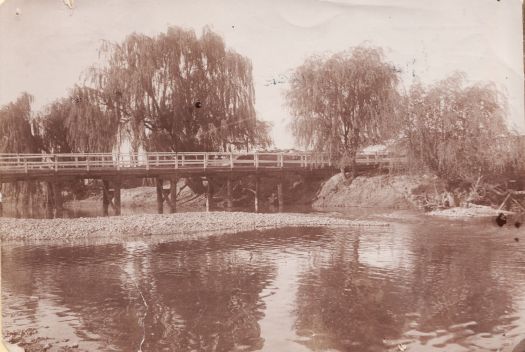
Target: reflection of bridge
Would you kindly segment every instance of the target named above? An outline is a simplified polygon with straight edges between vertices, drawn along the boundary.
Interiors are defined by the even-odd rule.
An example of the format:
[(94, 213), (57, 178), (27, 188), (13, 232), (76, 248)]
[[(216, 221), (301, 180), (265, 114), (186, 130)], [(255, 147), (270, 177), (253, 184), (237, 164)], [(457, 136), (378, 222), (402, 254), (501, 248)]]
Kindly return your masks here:
[[(134, 177), (143, 178), (155, 178), (157, 182), (157, 196), (159, 213), (161, 211), (165, 200), (174, 212), (176, 204), (176, 182), (179, 177), (198, 176), (209, 178), (215, 175), (227, 176), (228, 205), (231, 205), (231, 176), (256, 175), (255, 200), (257, 209), (258, 177), (263, 175), (278, 176), (284, 172), (292, 172), (310, 175), (328, 175), (335, 171), (327, 154), (302, 152), (292, 153), (207, 153), (203, 152), (191, 153), (148, 152), (135, 154), (99, 153), (45, 154), (0, 154), (0, 183), (23, 181), (39, 181), (46, 182), (48, 186), (48, 194), (54, 194), (50, 203), (54, 203), (56, 208), (61, 208), (61, 193), (60, 182), (70, 179), (103, 179), (103, 202), (105, 214), (110, 203), (115, 209), (116, 214), (120, 214), (120, 187), (121, 179)], [(362, 170), (389, 167), (405, 160), (401, 158), (393, 158), (386, 154), (358, 154), (357, 165)], [(282, 206), (282, 177), (277, 184), (277, 199)], [(164, 179), (171, 181), (170, 189), (164, 191), (163, 184)], [(208, 186), (207, 200), (211, 197), (210, 182), (207, 182)], [(109, 187), (112, 182), (112, 191)]]

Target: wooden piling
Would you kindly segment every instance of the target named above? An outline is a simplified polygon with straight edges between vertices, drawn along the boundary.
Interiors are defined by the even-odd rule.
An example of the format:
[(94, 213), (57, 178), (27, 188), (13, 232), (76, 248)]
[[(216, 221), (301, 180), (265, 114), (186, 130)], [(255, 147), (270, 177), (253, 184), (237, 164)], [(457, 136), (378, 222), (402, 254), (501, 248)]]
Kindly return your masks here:
[(45, 203), (46, 209), (50, 209), (52, 210), (54, 206), (53, 195), (53, 185), (51, 182), (47, 181), (45, 182), (46, 190), (46, 194)]
[(103, 180), (102, 183), (103, 183), (102, 188), (102, 198), (103, 212), (103, 216), (108, 216), (109, 214), (110, 195), (109, 192), (109, 181), (107, 180)]
[(174, 213), (176, 212), (177, 192), (177, 188), (178, 178), (172, 178), (170, 181), (170, 187), (169, 198), (170, 213)]
[(63, 202), (61, 184), (58, 182), (54, 182), (53, 185), (53, 197), (55, 210), (60, 213), (63, 209)]
[(209, 212), (211, 208), (211, 204), (213, 195), (213, 191), (211, 181), (207, 176), (206, 182), (205, 180), (206, 194), (206, 212)]
[(259, 185), (260, 181), (259, 177), (256, 176), (255, 179), (255, 187), (254, 200), (254, 204), (255, 212), (257, 213), (259, 210), (259, 192), (260, 194)]
[(284, 203), (283, 189), (283, 185), (281, 181), (277, 183), (277, 189), (278, 207), (279, 211), (282, 211)]
[(163, 189), (163, 180), (160, 178), (156, 178), (156, 183), (157, 203), (157, 210), (159, 214), (162, 214), (163, 212), (163, 204), (164, 200)]
[(114, 197), (113, 195), (114, 201), (115, 211), (115, 215), (121, 215), (121, 183), (120, 179), (115, 181), (114, 182)]
[(226, 181), (227, 191), (227, 208), (230, 209), (233, 207), (232, 190), (232, 185), (231, 178), (232, 177), (228, 176)]

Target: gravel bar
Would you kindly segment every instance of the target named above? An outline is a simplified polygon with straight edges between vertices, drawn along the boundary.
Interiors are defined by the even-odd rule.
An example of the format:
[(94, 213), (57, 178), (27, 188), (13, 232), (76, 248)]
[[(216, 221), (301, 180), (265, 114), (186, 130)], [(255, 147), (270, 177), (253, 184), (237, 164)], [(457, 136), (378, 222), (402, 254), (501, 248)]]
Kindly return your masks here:
[(130, 237), (160, 235), (184, 235), (200, 233), (228, 233), (284, 227), (380, 226), (388, 226), (387, 223), (373, 221), (353, 220), (321, 215), (310, 214), (280, 213), (267, 214), (239, 212), (190, 212), (186, 213), (164, 214), (151, 214), (109, 217), (53, 219), (22, 219), (0, 218), (0, 240), (7, 241), (81, 239), (107, 237)]

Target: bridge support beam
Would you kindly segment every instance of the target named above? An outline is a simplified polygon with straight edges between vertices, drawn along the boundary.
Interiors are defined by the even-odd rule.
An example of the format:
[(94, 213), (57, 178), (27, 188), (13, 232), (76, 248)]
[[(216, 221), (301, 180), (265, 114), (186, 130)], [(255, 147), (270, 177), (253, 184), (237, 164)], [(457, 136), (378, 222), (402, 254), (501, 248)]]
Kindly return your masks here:
[(164, 195), (163, 194), (163, 179), (162, 179), (158, 177), (156, 179), (156, 184), (157, 204), (157, 212), (160, 214), (164, 213), (163, 212)]
[(259, 189), (260, 179), (257, 175), (255, 178), (255, 183), (254, 202), (254, 207), (256, 214), (259, 210), (259, 196), (260, 191)]
[(279, 181), (277, 185), (277, 191), (278, 205), (278, 209), (280, 213), (283, 209), (284, 201), (283, 190), (283, 186), (282, 181)]
[(212, 182), (208, 175), (205, 181), (205, 190), (206, 208), (206, 212), (209, 212), (212, 206), (213, 190)]
[(46, 208), (46, 217), (51, 218), (52, 218), (53, 214), (54, 207), (53, 194), (53, 185), (51, 182), (47, 181), (45, 182), (46, 190), (45, 206)]
[(170, 185), (169, 196), (168, 200), (170, 209), (170, 213), (174, 213), (176, 212), (177, 192), (177, 188), (178, 178), (172, 178), (170, 181)]
[(232, 183), (231, 176), (228, 176), (226, 181), (227, 195), (227, 208), (230, 209), (233, 207), (232, 190)]
[(114, 201), (115, 215), (121, 215), (121, 181), (119, 180), (115, 180), (114, 183), (114, 196), (113, 194)]
[(54, 182), (52, 186), (53, 190), (53, 197), (55, 212), (55, 216), (57, 217), (61, 217), (63, 212), (63, 204), (62, 191), (60, 182)]
[(114, 212), (114, 215), (121, 215), (121, 180), (119, 179), (110, 180), (106, 179), (102, 179), (102, 204), (103, 216), (109, 216), (109, 207), (111, 206)]
[(108, 216), (109, 214), (109, 206), (111, 197), (110, 194), (109, 185), (109, 181), (107, 180), (103, 180), (102, 183), (102, 198), (103, 212), (103, 216)]

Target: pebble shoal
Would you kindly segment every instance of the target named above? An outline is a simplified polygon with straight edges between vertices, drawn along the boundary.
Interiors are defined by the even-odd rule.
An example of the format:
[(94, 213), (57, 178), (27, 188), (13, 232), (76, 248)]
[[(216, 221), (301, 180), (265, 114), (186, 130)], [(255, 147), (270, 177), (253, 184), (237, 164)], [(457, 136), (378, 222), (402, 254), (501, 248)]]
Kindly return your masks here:
[(105, 217), (62, 219), (22, 219), (0, 218), (0, 240), (7, 241), (81, 239), (103, 237), (128, 237), (162, 235), (185, 235), (194, 233), (219, 232), (229, 233), (283, 227), (314, 227), (337, 226), (388, 226), (386, 223), (345, 219), (321, 215), (309, 214), (279, 213), (270, 214), (235, 212), (191, 212), (187, 213), (163, 214), (151, 214)]

